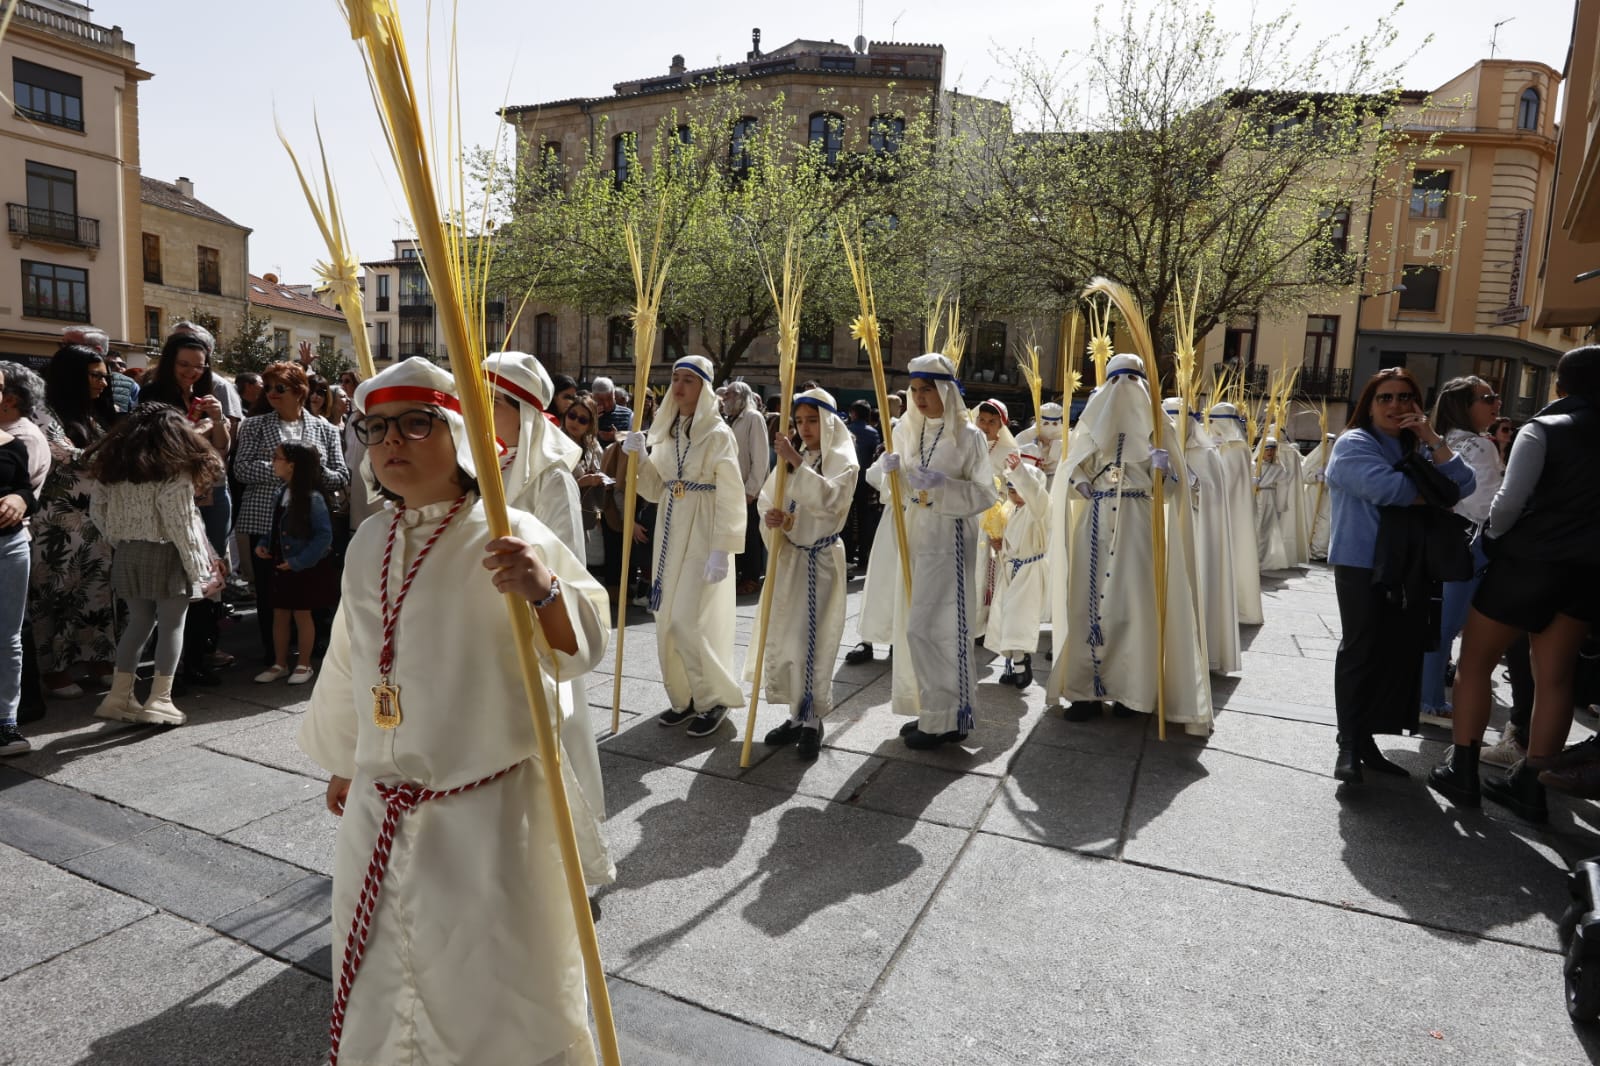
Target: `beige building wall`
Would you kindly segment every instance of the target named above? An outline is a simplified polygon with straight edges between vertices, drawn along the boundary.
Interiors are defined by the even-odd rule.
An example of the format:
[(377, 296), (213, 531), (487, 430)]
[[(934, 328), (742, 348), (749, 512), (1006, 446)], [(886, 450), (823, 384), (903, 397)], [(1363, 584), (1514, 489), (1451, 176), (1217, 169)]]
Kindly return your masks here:
[[(80, 123), (70, 120), (64, 104), (56, 116), (67, 123), (49, 121), (50, 105), (46, 100), (45, 116), (29, 117), (25, 102), (9, 102), (0, 113), (0, 191), (7, 206), (7, 241), (0, 259), (0, 352), (9, 357), (42, 358), (59, 348), (60, 329), (87, 318), (119, 344), (141, 343), (139, 279), (129, 265), (137, 250), (140, 214), (137, 85), (151, 75), (137, 66), (134, 44), (125, 40), (120, 29), (93, 24), (88, 7), (54, 0), (50, 3), (20, 2), (0, 47), (0, 64), (8, 99), (12, 97), (17, 60), (81, 79)], [(77, 302), (30, 307), (25, 299), (24, 261), (86, 273), (87, 316)], [(73, 213), (54, 211), (44, 204), (30, 203), (27, 175), (29, 162), (73, 173), (76, 204)], [(76, 274), (56, 275), (57, 287)]]
[(1563, 342), (1568, 348), (1593, 339), (1595, 323), (1600, 323), (1600, 276), (1579, 278), (1600, 269), (1600, 140), (1595, 136), (1600, 112), (1600, 0), (1578, 0), (1565, 77), (1556, 177), (1553, 192), (1549, 243), (1541, 263), (1535, 321), (1538, 326), (1562, 329)]
[[(190, 317), (196, 311), (217, 317), (220, 324), (219, 344), (237, 333), (247, 306), (248, 240), (251, 230), (235, 223), (147, 202), (143, 204), (142, 230), (134, 247), (133, 269), (142, 282), (140, 317), (141, 339), (158, 345), (176, 320)], [(203, 247), (218, 250), (220, 293), (200, 291), (199, 249)], [(159, 282), (145, 276), (144, 233), (158, 238), (160, 246)], [(194, 187), (181, 178), (178, 185), (192, 193)]]

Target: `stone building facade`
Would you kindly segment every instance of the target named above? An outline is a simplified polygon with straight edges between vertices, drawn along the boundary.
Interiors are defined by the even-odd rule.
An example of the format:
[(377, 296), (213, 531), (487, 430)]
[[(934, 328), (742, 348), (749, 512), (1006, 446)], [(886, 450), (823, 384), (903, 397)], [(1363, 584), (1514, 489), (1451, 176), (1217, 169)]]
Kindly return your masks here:
[(219, 325), (218, 342), (236, 335), (248, 304), (248, 240), (251, 230), (196, 199), (192, 181), (182, 176), (172, 183), (147, 177), (141, 179), (141, 231), (133, 265), (143, 282), (140, 338), (157, 347), (175, 321), (201, 314), (214, 317)]

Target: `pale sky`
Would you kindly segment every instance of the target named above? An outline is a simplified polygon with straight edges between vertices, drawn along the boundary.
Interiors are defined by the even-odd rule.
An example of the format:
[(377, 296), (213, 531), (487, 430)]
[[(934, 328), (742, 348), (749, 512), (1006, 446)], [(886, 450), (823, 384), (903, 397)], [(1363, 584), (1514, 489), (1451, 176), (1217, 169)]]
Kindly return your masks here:
[[(383, 258), (403, 231), (398, 197), (355, 46), (333, 0), (283, 0), (271, 5), (224, 0), (92, 0), (96, 23), (121, 25), (143, 68), (155, 75), (140, 92), (142, 170), (169, 182), (180, 175), (194, 180), (198, 198), (254, 231), (250, 238), (251, 270), (305, 283), (325, 250), (273, 130), (274, 109), (303, 159), (313, 151), (312, 110), (317, 109), (354, 243), (363, 259)], [(498, 106), (607, 94), (616, 81), (666, 73), (672, 54), (683, 53), (690, 69), (744, 57), (753, 27), (760, 25), (764, 50), (800, 37), (848, 42), (857, 34), (858, 3), (847, 0), (768, 4), (743, 0), (694, 0), (680, 4), (626, 0), (550, 3), (504, 0), (458, 0), (467, 143), (489, 144), (496, 135)], [(1055, 54), (1083, 43), (1094, 4), (1078, 0), (866, 0), (863, 25), (868, 38), (944, 44), (947, 87), (978, 95), (1006, 97), (1007, 75), (993, 53), (1029, 47)], [(1405, 88), (1431, 90), (1487, 55), (1496, 21), (1500, 56), (1564, 67), (1574, 8), (1570, 0), (1414, 0), (1397, 18), (1402, 37), (1395, 60), (1417, 49), (1430, 32), (1436, 39), (1405, 67)], [(1359, 31), (1391, 7), (1380, 0), (1318, 0), (1292, 5), (1307, 42)], [(415, 61), (421, 62), (424, 5), (420, 0), (402, 0)], [(1219, 0), (1213, 5), (1225, 26), (1247, 21), (1252, 0)], [(1275, 0), (1256, 0), (1261, 11), (1280, 10)]]

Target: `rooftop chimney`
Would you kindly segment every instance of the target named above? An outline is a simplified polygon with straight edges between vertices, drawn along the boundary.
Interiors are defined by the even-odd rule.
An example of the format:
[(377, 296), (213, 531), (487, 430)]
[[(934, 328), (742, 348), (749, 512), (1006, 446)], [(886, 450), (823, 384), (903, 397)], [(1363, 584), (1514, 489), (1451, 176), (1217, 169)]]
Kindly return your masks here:
[(752, 60), (761, 58), (763, 54), (760, 47), (761, 35), (760, 27), (752, 28), (752, 49), (747, 58)]
[(684, 73), (686, 69), (685, 57), (679, 53), (672, 56), (669, 68), (669, 74), (676, 75), (680, 75)]
[(194, 186), (191, 180), (187, 177), (180, 176), (176, 179), (175, 184), (180, 194), (187, 198), (194, 199)]

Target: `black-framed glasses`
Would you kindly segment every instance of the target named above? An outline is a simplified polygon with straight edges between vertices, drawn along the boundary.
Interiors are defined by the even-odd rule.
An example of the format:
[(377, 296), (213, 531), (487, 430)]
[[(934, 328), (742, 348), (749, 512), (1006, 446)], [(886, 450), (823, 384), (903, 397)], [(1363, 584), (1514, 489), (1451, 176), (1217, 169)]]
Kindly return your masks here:
[(109, 372), (103, 371), (89, 371), (89, 377), (94, 380), (108, 381), (110, 376)]
[(1498, 403), (1501, 398), (1496, 392), (1490, 392), (1475, 397), (1478, 402), (1490, 404)]
[(1373, 400), (1375, 404), (1388, 404), (1392, 403), (1405, 404), (1415, 402), (1417, 398), (1414, 392), (1407, 391), (1395, 393), (1379, 393), (1374, 395)]
[(431, 433), (435, 423), (442, 420), (442, 416), (426, 409), (410, 409), (393, 416), (367, 415), (354, 419), (352, 425), (358, 440), (365, 445), (371, 445), (387, 439), (391, 423), (398, 428), (403, 439), (414, 441), (425, 440)]

